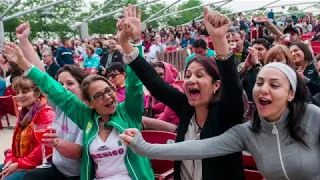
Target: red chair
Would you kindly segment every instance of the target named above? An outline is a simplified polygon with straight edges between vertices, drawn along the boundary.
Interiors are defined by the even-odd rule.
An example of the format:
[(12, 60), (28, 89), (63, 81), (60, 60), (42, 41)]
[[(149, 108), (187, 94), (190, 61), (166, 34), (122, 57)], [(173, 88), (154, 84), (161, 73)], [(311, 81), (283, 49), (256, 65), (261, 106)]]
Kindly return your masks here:
[(168, 52), (176, 51), (177, 47), (175, 46), (169, 46), (171, 47), (167, 47), (166, 50)]
[(89, 74), (97, 74), (98, 73), (98, 69), (96, 68), (83, 68), (85, 69), (83, 70)]
[[(141, 132), (144, 139), (148, 142), (154, 144), (164, 144), (171, 143), (175, 142), (176, 136), (176, 134), (174, 133), (161, 131), (149, 130), (144, 130)], [(169, 160), (151, 160), (152, 167), (155, 174), (155, 179), (160, 180), (164, 180), (169, 178), (172, 177), (173, 174), (174, 162)]]
[(242, 152), (243, 164), (244, 168), (253, 170), (257, 170), (256, 164), (254, 160), (251, 155), (243, 153)]
[(15, 116), (16, 115), (15, 112), (14, 105), (13, 101), (12, 96), (1, 96), (0, 99), (0, 130), (3, 129), (2, 120), (1, 122), (2, 117), (5, 117), (7, 122), (8, 127), (10, 126), (9, 117), (8, 119), (8, 114)]
[(314, 50), (314, 55), (316, 55), (320, 53), (320, 46), (312, 46), (313, 52)]
[(264, 179), (259, 172), (259, 171), (245, 169), (244, 171), (245, 173), (245, 179), (248, 180), (264, 180)]
[(320, 41), (313, 41), (315, 42), (311, 42), (311, 46), (320, 46)]
[(16, 92), (13, 90), (11, 86), (9, 87), (7, 87), (5, 91), (4, 96), (11, 96), (9, 95), (13, 96), (16, 96)]

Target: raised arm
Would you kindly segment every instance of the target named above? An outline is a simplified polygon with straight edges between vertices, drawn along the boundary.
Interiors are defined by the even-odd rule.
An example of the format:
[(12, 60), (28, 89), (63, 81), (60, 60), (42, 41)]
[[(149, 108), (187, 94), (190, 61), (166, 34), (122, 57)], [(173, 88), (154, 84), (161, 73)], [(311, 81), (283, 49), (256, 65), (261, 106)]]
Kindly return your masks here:
[(182, 93), (177, 90), (164, 81), (156, 72), (153, 67), (144, 60), (144, 58), (135, 53), (133, 46), (129, 43), (128, 38), (135, 39), (140, 36), (141, 32), (141, 15), (140, 17), (141, 12), (140, 10), (137, 17), (136, 10), (135, 6), (129, 5), (128, 11), (125, 7), (123, 11), (124, 19), (118, 20), (117, 27), (119, 31), (118, 36), (119, 42), (122, 48), (124, 55), (123, 59), (125, 63), (129, 64), (132, 69), (154, 97), (168, 106), (172, 109), (179, 115), (181, 103), (187, 102), (186, 96)]
[(85, 125), (85, 120), (90, 119), (91, 109), (88, 107), (73, 94), (52, 78), (46, 73), (41, 72), (38, 68), (35, 67), (29, 62), (24, 58), (21, 50), (18, 46), (13, 43), (8, 43), (5, 47), (4, 51), (9, 60), (14, 62), (23, 70), (24, 70), (26, 75), (35, 82), (38, 87), (42, 92), (47, 94), (49, 99), (57, 106), (76, 124), (83, 130)]
[(29, 38), (30, 32), (30, 28), (29, 21), (18, 26), (16, 30), (16, 35), (20, 43), (20, 47), (22, 51), (24, 56), (30, 63), (34, 64), (37, 68), (43, 72), (47, 72), (46, 71), (44, 67), (43, 64), (40, 60), (37, 53), (34, 51), (33, 47), (28, 38)]
[[(138, 155), (147, 157), (151, 159), (174, 160), (194, 160), (222, 156), (245, 150), (245, 135), (246, 131), (239, 125), (230, 129), (224, 133), (218, 136), (201, 140), (190, 140), (177, 143), (169, 144), (151, 144), (145, 141), (140, 133), (136, 129), (134, 139), (130, 136), (123, 134), (120, 136), (124, 142), (130, 142), (129, 147)], [(128, 131), (132, 131), (135, 129), (130, 129), (125, 132), (126, 134)]]
[(243, 109), (242, 94), (243, 90), (232, 51), (230, 51), (227, 40), (226, 35), (229, 29), (231, 20), (229, 18), (217, 12), (213, 12), (209, 14), (207, 7), (204, 10), (204, 23), (209, 34), (212, 40), (213, 45), (215, 48), (216, 56), (215, 54), (216, 63), (219, 69), (221, 82), (221, 96), (220, 101), (221, 105), (220, 112), (222, 116), (221, 119), (223, 119), (224, 129), (226, 130), (237, 124), (242, 123), (243, 113)]

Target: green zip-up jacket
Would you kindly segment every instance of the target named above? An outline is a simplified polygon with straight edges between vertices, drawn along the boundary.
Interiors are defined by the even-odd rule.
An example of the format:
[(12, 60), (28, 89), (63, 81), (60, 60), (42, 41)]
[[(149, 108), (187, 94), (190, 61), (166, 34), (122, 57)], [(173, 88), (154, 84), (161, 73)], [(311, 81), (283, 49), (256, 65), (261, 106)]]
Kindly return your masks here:
[[(95, 165), (89, 153), (89, 146), (95, 136), (97, 136), (99, 128), (98, 123), (100, 116), (96, 111), (91, 109), (81, 101), (78, 98), (78, 97), (67, 90), (55, 80), (46, 73), (44, 73), (35, 67), (33, 67), (30, 71), (27, 76), (34, 81), (42, 92), (48, 95), (48, 98), (56, 105), (76, 124), (84, 131), (83, 144), (83, 149), (81, 169), (81, 180), (91, 180), (95, 178)], [(143, 91), (141, 82), (129, 66), (126, 66), (126, 97), (124, 102), (117, 105), (115, 113), (111, 116), (107, 125), (112, 126), (122, 133), (126, 128), (134, 128), (141, 129), (143, 106)], [(152, 169), (150, 161), (148, 158), (136, 155), (129, 147), (125, 157), (125, 163), (130, 176), (134, 180), (147, 180), (154, 179), (154, 175)]]

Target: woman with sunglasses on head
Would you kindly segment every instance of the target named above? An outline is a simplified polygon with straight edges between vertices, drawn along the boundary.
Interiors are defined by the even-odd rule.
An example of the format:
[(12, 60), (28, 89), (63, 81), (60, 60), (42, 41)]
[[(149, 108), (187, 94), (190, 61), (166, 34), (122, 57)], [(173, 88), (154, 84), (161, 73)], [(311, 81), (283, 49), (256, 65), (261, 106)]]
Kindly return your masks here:
[[(185, 70), (184, 89), (185, 94), (170, 85), (162, 78), (158, 74), (154, 68), (143, 59), (126, 39), (119, 38), (119, 42), (125, 55), (131, 57), (125, 60), (136, 73), (139, 78), (154, 97), (174, 111), (180, 120), (177, 132), (177, 141), (179, 142), (187, 140), (204, 139), (220, 135), (235, 125), (242, 123), (243, 115), (242, 88), (233, 54), (230, 50), (227, 42), (226, 35), (230, 26), (230, 20), (226, 17), (216, 12), (213, 16), (208, 17), (208, 9), (205, 9), (204, 20), (216, 51), (216, 64), (214, 59), (200, 56), (195, 58), (188, 63)], [(175, 161), (174, 170), (174, 180), (180, 180), (181, 179), (186, 180), (201, 179), (205, 180), (220, 179), (227, 179), (240, 180), (244, 179), (244, 173), (241, 153), (227, 155), (222, 157), (191, 161)], [(140, 32), (141, 23), (140, 18), (136, 16), (135, 7), (132, 7), (128, 12), (124, 11), (124, 18), (118, 21), (117, 26), (118, 30), (126, 32), (130, 35), (136, 32)], [(214, 25), (210, 24), (212, 21)]]
[[(78, 99), (78, 97), (67, 90), (47, 74), (42, 72), (27, 61), (24, 58), (20, 49), (14, 43), (9, 43), (5, 48), (6, 54), (24, 70), (29, 78), (33, 79), (40, 89), (47, 94), (49, 99), (67, 115), (77, 126), (84, 131), (83, 144), (81, 180), (100, 179), (120, 179), (124, 180), (139, 179), (154, 179), (150, 162), (147, 158), (135, 155), (132, 151), (122, 144), (118, 135), (128, 128), (141, 128), (141, 116), (143, 100), (142, 96), (143, 92), (141, 83), (133, 71), (127, 66), (126, 91), (126, 98), (123, 103), (117, 104), (114, 87), (106, 78), (96, 75), (91, 75), (85, 78), (81, 85), (82, 97), (87, 105)], [(129, 38), (120, 33), (118, 38)], [(142, 52), (141, 46), (139, 46), (140, 52)]]
[[(80, 172), (82, 151), (83, 139), (83, 132), (76, 124), (71, 121), (63, 111), (48, 99), (48, 105), (51, 106), (55, 113), (55, 117), (52, 125), (48, 129), (52, 130), (56, 133), (49, 133), (45, 134), (42, 143), (49, 147), (53, 147), (52, 165), (50, 168), (36, 169), (27, 172), (22, 179), (25, 180), (44, 179), (51, 180), (59, 179), (64, 180), (75, 180), (80, 179)], [(80, 84), (87, 75), (83, 69), (73, 65), (65, 65), (56, 72), (55, 78), (63, 87), (81, 99)], [(38, 57), (35, 51), (32, 51), (32, 45), (29, 40), (30, 28), (29, 23), (23, 23), (15, 30), (23, 52), (27, 59), (43, 72), (46, 72), (43, 64)], [(45, 95), (47, 100), (47, 96)]]
[(140, 133), (136, 129), (126, 130), (121, 137), (124, 141), (137, 154), (151, 158), (160, 159), (177, 160), (198, 159), (221, 156), (237, 152), (245, 151), (249, 151), (256, 163), (259, 171), (263, 177), (269, 180), (313, 180), (320, 179), (320, 166), (319, 162), (320, 152), (320, 143), (319, 139), (320, 133), (320, 109), (312, 104), (306, 104), (305, 100), (307, 93), (306, 88), (303, 82), (298, 76), (294, 69), (282, 63), (276, 62), (265, 66), (259, 71), (253, 91), (254, 100), (257, 107), (255, 111), (253, 120), (240, 125), (236, 125), (221, 135), (207, 139), (198, 141), (186, 141), (181, 143), (161, 145), (151, 144), (144, 141)]

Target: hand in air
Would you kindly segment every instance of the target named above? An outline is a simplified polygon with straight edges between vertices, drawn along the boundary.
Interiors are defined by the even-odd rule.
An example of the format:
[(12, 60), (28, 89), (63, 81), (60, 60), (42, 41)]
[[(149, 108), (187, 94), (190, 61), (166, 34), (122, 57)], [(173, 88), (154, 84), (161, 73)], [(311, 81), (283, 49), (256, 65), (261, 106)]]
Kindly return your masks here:
[(137, 14), (136, 12), (136, 6), (134, 5), (129, 5), (128, 8), (124, 7), (123, 8), (123, 14), (124, 18), (122, 19), (117, 19), (118, 22), (117, 23), (118, 35), (119, 41), (127, 41), (130, 39), (135, 39), (140, 37), (141, 35), (142, 30), (141, 25), (141, 10), (139, 9)]
[(231, 21), (230, 20), (227, 16), (223, 15), (216, 11), (214, 11), (210, 13), (209, 12), (208, 7), (204, 8), (204, 24), (210, 36), (213, 37), (212, 40), (213, 42), (215, 38), (215, 37), (219, 39), (222, 37), (225, 37), (231, 25)]
[(132, 128), (128, 129), (126, 129), (123, 134), (120, 135), (120, 137), (123, 143), (124, 144), (128, 146), (132, 141), (135, 135), (138, 131), (138, 129)]
[(16, 35), (19, 40), (24, 40), (29, 38), (30, 32), (30, 26), (29, 22), (25, 22), (25, 23), (19, 25), (16, 29)]
[(6, 44), (3, 50), (4, 55), (8, 58), (8, 60), (13, 62), (17, 64), (20, 64), (18, 63), (24, 60), (24, 58), (23, 54), (21, 50), (15, 43), (10, 42)]

